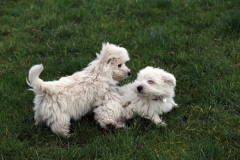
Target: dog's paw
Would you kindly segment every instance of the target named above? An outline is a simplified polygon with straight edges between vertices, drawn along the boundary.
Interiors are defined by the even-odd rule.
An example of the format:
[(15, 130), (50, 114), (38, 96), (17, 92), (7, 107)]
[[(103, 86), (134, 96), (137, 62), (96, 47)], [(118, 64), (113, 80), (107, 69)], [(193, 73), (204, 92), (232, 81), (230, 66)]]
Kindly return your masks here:
[(70, 138), (72, 134), (68, 134), (64, 136), (66, 139)]
[(115, 128), (117, 129), (124, 128), (125, 128), (125, 124), (117, 124)]
[(166, 127), (168, 125), (163, 121), (162, 121), (156, 125), (158, 126), (156, 127)]
[(64, 138), (68, 138), (67, 139), (71, 137), (72, 133), (66, 132), (62, 132), (58, 134)]
[(180, 107), (178, 104), (174, 103), (174, 107), (178, 107), (176, 108)]

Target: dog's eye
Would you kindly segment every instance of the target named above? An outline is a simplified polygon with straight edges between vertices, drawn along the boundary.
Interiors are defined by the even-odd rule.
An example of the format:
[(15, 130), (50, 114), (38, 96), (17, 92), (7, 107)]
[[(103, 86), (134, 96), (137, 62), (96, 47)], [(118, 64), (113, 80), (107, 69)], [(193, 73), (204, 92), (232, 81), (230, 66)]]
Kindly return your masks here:
[(123, 64), (119, 64), (118, 67), (120, 68), (122, 65)]
[(155, 82), (151, 80), (146, 81), (150, 84), (153, 84)]

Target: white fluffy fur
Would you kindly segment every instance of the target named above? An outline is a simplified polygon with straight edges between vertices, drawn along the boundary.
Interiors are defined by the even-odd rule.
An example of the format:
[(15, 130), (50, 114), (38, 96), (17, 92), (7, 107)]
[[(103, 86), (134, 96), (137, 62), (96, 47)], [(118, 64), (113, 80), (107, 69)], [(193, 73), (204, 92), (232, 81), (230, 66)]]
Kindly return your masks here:
[(73, 75), (61, 78), (57, 81), (53, 81), (45, 82), (38, 78), (43, 69), (43, 65), (36, 65), (31, 68), (29, 72), (29, 82), (27, 82), (32, 88), (31, 90), (35, 92), (36, 96), (34, 100), (34, 107), (35, 115), (34, 117), (36, 124), (43, 123), (50, 127), (53, 132), (67, 137), (69, 136), (70, 118), (75, 120), (79, 119), (95, 107), (98, 106), (123, 106), (120, 95), (116, 93), (116, 86), (117, 82), (126, 78), (130, 75), (130, 70), (125, 66), (125, 62), (129, 60), (129, 57), (126, 49), (112, 44), (107, 43), (102, 46), (101, 54), (97, 54), (97, 59), (90, 63), (89, 66), (82, 71), (74, 73)]
[(126, 118), (122, 115), (126, 112), (123, 112), (123, 106), (128, 104), (122, 99), (117, 99), (121, 101), (122, 101), (122, 105), (117, 105), (113, 103), (108, 103), (107, 105), (99, 106), (95, 109), (93, 110), (94, 114), (94, 116), (95, 120), (99, 123), (101, 127), (107, 130), (110, 129), (115, 129), (125, 127), (125, 124)]
[(174, 93), (174, 89), (176, 85), (176, 81), (175, 77), (171, 74), (161, 69), (157, 68), (149, 67), (145, 67), (147, 68), (141, 70), (138, 74), (137, 79), (132, 83), (119, 88), (119, 93), (123, 96), (126, 101), (130, 101), (132, 103), (127, 107), (126, 118), (128, 119), (133, 117), (134, 113), (138, 114), (139, 116), (143, 117), (152, 121), (157, 125), (161, 125), (165, 126), (166, 124), (159, 116), (172, 110), (173, 107), (178, 105), (173, 101)]
[[(171, 74), (161, 69), (157, 68), (149, 67), (145, 67), (147, 68), (141, 70), (138, 74), (137, 79), (132, 83), (123, 86), (118, 88), (119, 94), (123, 96), (124, 102), (130, 102), (129, 106), (115, 108), (111, 106), (110, 107), (106, 106), (101, 106), (94, 110), (96, 119), (100, 124), (103, 123), (101, 126), (106, 126), (110, 124), (103, 120), (110, 119), (116, 123), (118, 123), (119, 119), (125, 118), (128, 119), (133, 118), (136, 114), (147, 119), (149, 119), (159, 126), (160, 125), (164, 126), (167, 124), (158, 116), (170, 111), (175, 106), (177, 106), (173, 99), (174, 95), (174, 89), (176, 85), (176, 81), (175, 77)], [(101, 112), (96, 112), (96, 110), (101, 110)], [(107, 113), (111, 113), (111, 115)], [(124, 126), (124, 124), (121, 125)]]

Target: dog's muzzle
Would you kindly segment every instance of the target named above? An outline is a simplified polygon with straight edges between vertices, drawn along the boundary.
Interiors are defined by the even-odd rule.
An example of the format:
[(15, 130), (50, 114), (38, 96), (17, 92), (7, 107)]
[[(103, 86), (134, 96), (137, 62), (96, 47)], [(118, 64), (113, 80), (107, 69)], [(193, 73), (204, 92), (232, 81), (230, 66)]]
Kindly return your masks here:
[(128, 76), (131, 76), (131, 72), (128, 72)]

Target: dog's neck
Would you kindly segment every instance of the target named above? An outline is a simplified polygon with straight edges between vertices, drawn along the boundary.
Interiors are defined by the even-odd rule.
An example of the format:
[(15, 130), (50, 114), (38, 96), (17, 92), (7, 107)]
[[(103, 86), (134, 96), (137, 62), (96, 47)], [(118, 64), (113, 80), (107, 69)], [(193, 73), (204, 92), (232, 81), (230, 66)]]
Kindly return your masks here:
[(104, 66), (107, 64), (101, 63), (102, 62), (98, 59), (96, 59), (96, 60), (90, 63), (88, 67), (87, 67), (84, 69), (90, 73), (93, 73), (98, 75), (99, 76), (103, 76), (109, 79), (113, 80), (112, 76), (112, 72), (106, 69), (107, 66)]

